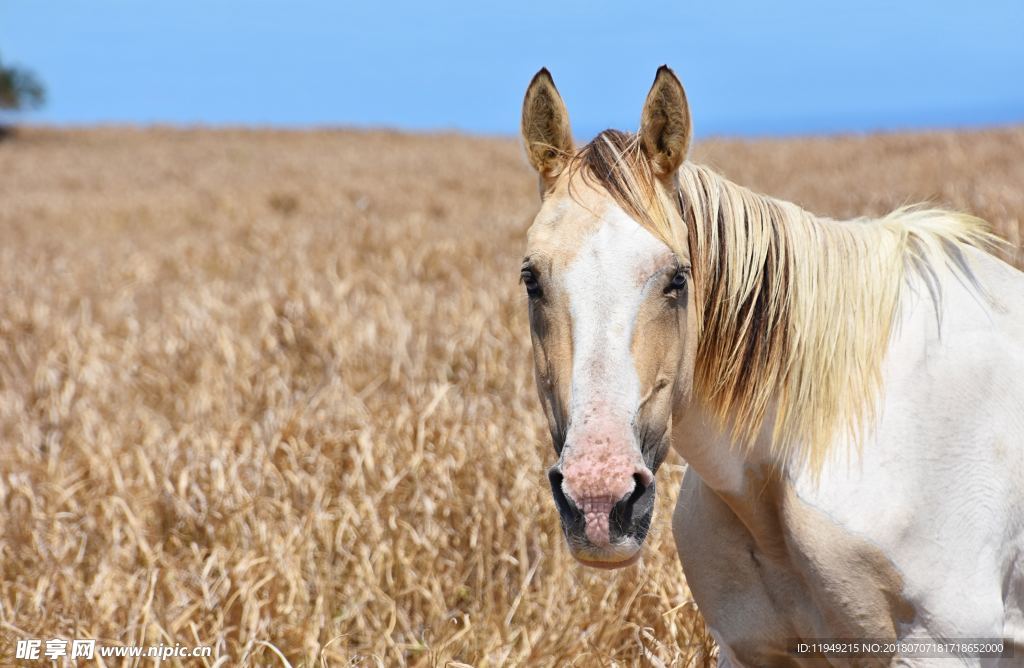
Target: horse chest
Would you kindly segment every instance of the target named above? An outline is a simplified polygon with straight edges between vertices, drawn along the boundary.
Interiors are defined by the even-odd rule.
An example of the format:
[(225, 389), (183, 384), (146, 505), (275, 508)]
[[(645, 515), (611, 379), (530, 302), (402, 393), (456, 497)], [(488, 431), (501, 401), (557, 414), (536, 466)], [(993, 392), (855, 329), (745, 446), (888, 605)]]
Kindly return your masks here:
[(747, 527), (720, 498), (689, 471), (682, 488), (673, 523), (676, 542), (690, 589), (723, 650), (724, 665), (775, 666), (801, 666), (805, 663), (789, 651), (794, 641), (834, 637), (895, 638), (898, 623), (911, 620), (915, 610), (904, 601), (899, 575), (875, 548), (848, 536), (807, 508), (791, 507), (784, 518), (777, 544), (758, 547)]

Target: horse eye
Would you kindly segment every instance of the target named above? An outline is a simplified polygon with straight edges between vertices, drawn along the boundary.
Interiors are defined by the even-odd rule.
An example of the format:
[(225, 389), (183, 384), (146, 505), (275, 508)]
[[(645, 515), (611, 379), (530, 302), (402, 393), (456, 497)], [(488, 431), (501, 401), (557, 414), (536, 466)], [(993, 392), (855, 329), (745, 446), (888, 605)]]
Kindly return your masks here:
[(685, 269), (681, 268), (675, 272), (669, 285), (665, 289), (665, 293), (668, 294), (685, 290), (687, 283), (687, 274)]
[(525, 285), (528, 295), (532, 297), (539, 297), (542, 291), (539, 283), (533, 273), (531, 269), (524, 268), (521, 272), (521, 282)]

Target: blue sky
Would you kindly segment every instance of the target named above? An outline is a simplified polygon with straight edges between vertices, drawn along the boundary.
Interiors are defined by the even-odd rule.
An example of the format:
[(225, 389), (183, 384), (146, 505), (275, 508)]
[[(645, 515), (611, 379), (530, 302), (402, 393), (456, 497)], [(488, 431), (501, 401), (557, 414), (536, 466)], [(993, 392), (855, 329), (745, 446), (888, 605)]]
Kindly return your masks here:
[(316, 0), (0, 0), (0, 56), (34, 69), (49, 87), (49, 104), (25, 120), (49, 123), (141, 123), (395, 127), (413, 130), (453, 129), (492, 134), (515, 134), (522, 94), (532, 74), (542, 65), (550, 68), (567, 103), (580, 140), (606, 127), (636, 128), (641, 103), (658, 65), (666, 62), (676, 70), (688, 91), (698, 136), (796, 134), (999, 124), (1024, 121), (1024, 0), (868, 0), (855, 2), (718, 0), (630, 3), (536, 0), (509, 2), (363, 2)]

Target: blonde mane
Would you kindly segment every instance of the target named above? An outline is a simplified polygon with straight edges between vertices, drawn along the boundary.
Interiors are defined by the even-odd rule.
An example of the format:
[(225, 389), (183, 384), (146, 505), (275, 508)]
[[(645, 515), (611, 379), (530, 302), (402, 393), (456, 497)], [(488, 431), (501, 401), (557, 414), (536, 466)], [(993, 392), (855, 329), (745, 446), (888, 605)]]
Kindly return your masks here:
[(611, 130), (601, 133), (574, 157), (569, 168), (606, 190), (627, 213), (683, 257), (690, 257), (698, 336), (693, 390), (737, 443), (752, 445), (767, 419), (772, 425), (772, 449), (784, 456), (802, 456), (818, 471), (829, 444), (844, 432), (858, 445), (873, 415), (881, 384), (881, 367), (908, 274), (914, 273), (934, 290), (936, 273), (943, 266), (970, 276), (962, 257), (963, 245), (986, 247), (994, 241), (984, 222), (971, 216), (934, 209), (902, 208), (878, 220), (837, 221), (816, 216), (791, 203), (760, 195), (727, 180), (705, 167), (684, 162), (676, 176), (676, 193), (661, 185), (633, 135)]

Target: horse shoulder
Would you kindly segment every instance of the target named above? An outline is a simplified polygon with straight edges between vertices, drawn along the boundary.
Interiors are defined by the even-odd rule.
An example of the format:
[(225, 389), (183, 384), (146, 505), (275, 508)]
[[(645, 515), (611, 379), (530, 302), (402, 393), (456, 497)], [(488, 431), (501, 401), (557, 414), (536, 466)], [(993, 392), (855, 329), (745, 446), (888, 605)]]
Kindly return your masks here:
[[(903, 631), (937, 635), (1002, 635), (1008, 612), (1019, 609), (1023, 602), (1011, 600), (1024, 586), (1015, 566), (1024, 550), (1024, 491), (1018, 483), (1024, 473), (1024, 344), (1024, 275), (980, 251), (966, 252), (976, 286), (951, 275), (941, 276), (941, 301), (924, 289), (915, 290), (904, 304), (883, 368), (883, 389), (877, 419), (859, 448), (840, 439), (819, 479), (797, 478), (797, 496), (831, 521), (844, 535), (857, 536), (878, 550), (862, 552), (871, 562), (884, 555), (879, 571), (899, 575), (902, 599), (915, 610), (914, 619)], [(796, 537), (821, 533), (796, 531)]]
[(739, 520), (711, 488), (707, 487), (698, 474), (691, 468), (685, 474), (673, 517), (673, 533), (687, 583), (720, 649), (720, 663), (737, 666), (800, 665), (790, 661), (781, 642), (797, 635), (791, 615), (794, 606), (801, 607), (806, 603), (791, 596), (780, 598), (777, 590), (797, 592), (795, 584), (779, 587), (778, 579), (790, 579), (786, 572), (766, 576), (761, 569), (752, 539)]
[(904, 585), (900, 574), (877, 546), (864, 539), (847, 533), (827, 516), (798, 498), (791, 487), (783, 483), (768, 491), (780, 521), (780, 541), (774, 545), (758, 545), (742, 519), (690, 469), (684, 479), (673, 520), (673, 529), (687, 582), (719, 644), (733, 664), (748, 666), (800, 666), (804, 662), (791, 652), (796, 641), (830, 637), (897, 638), (899, 625), (913, 617), (914, 610), (902, 596)]

